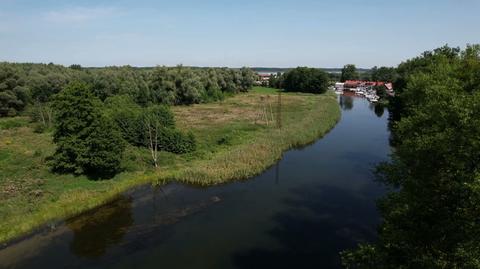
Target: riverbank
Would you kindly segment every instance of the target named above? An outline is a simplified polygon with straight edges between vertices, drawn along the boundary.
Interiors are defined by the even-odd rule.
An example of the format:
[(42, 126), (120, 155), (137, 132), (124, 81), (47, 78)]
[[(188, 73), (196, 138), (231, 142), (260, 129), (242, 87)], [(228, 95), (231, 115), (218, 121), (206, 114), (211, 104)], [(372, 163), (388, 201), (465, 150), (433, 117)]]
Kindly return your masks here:
[[(203, 185), (218, 184), (237, 179), (244, 179), (259, 173), (277, 161), (285, 150), (312, 142), (329, 131), (336, 123), (340, 116), (339, 106), (333, 94), (318, 95), (304, 94), (282, 94), (280, 111), (278, 108), (278, 94), (272, 90), (263, 88), (255, 88), (252, 92), (231, 97), (221, 102), (173, 108), (179, 128), (192, 131), (198, 139), (198, 150), (191, 154), (181, 155), (162, 153), (160, 157), (160, 166), (158, 170), (154, 170), (149, 163), (148, 151), (132, 148), (128, 148), (123, 165), (126, 171), (107, 181), (92, 181), (84, 177), (76, 177), (69, 175), (58, 175), (50, 173), (45, 165), (45, 158), (52, 153), (54, 146), (51, 141), (51, 133), (36, 134), (31, 126), (22, 119), (20, 124), (9, 124), (1, 129), (0, 150), (0, 243), (29, 232), (43, 224), (74, 215), (105, 203), (113, 198), (118, 194), (138, 185), (151, 182), (160, 183), (171, 180)], [(281, 128), (277, 124), (277, 112), (280, 112)], [(265, 116), (271, 120), (265, 120)]]

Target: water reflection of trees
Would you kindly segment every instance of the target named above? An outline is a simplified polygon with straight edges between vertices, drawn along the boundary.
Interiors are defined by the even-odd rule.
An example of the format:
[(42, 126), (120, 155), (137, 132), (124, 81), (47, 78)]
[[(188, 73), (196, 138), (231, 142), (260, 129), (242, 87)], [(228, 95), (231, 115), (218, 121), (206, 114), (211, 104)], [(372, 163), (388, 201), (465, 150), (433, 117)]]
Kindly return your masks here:
[(67, 225), (73, 232), (74, 236), (70, 246), (72, 252), (77, 255), (82, 257), (95, 258), (103, 256), (109, 247), (120, 243), (123, 237), (130, 227), (134, 222), (132, 214), (132, 201), (131, 197), (126, 197), (122, 196), (119, 200), (95, 210), (91, 213), (84, 214), (68, 222)]
[(353, 109), (354, 104), (353, 97), (344, 95), (341, 95), (339, 100), (340, 106), (343, 110), (349, 110)]
[[(320, 186), (311, 186), (307, 188), (297, 188), (293, 190), (294, 196), (284, 201), (288, 207), (274, 216), (273, 220), (277, 225), (267, 232), (280, 244), (281, 248), (270, 248), (256, 247), (235, 253), (232, 258), (236, 268), (340, 268), (339, 252), (346, 249), (353, 248), (359, 242), (374, 240), (376, 232), (375, 228), (379, 221), (378, 213), (373, 202), (360, 198), (363, 196), (336, 187)], [(378, 197), (378, 190), (369, 188), (360, 192), (367, 197)], [(321, 199), (311, 199), (311, 197), (324, 197)]]
[(383, 116), (385, 109), (384, 105), (380, 104), (376, 104), (374, 110), (374, 111), (377, 116), (377, 117), (381, 118)]

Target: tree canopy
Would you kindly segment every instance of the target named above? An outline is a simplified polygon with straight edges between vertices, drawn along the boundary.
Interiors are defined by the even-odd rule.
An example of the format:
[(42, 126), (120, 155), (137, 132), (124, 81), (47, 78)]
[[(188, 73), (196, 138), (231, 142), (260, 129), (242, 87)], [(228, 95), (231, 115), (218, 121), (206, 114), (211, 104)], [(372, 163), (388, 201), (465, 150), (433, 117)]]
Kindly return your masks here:
[(0, 64), (0, 117), (5, 116), (14, 116), (24, 109), (28, 102), (30, 98), (30, 93), (28, 89), (25, 84), (25, 80), (21, 74), (16, 72), (16, 70), (10, 66), (4, 64)]
[(303, 67), (298, 67), (291, 70), (284, 74), (283, 82), (283, 86), (286, 91), (296, 92), (317, 93), (324, 93), (328, 88), (329, 82), (329, 78), (327, 74), (323, 71), (319, 69)]
[(378, 67), (376, 66), (372, 68), (371, 73), (371, 80), (374, 81), (393, 82), (396, 80), (397, 76), (396, 68), (392, 67)]
[(341, 72), (341, 81), (344, 82), (347, 80), (356, 80), (360, 78), (359, 74), (355, 65), (351, 64), (348, 64), (344, 66)]
[(393, 118), (392, 131), (395, 138), (395, 149), (390, 161), (379, 166), (377, 173), (380, 181), (398, 190), (389, 194), (379, 202), (379, 208), (383, 218), (383, 222), (379, 230), (379, 239), (377, 243), (360, 246), (356, 251), (343, 253), (344, 265), (348, 268), (480, 268), (480, 169), (480, 65), (480, 46), (474, 45), (462, 50), (445, 46), (400, 64), (398, 69), (400, 76), (397, 81), (401, 87), (395, 98), (397, 100), (395, 112), (402, 116)]
[(110, 97), (118, 95), (129, 95), (139, 106), (147, 106), (151, 104), (184, 105), (213, 101), (222, 99), (225, 95), (248, 91), (252, 87), (255, 75), (251, 69), (245, 68), (238, 69), (220, 68), (193, 68), (180, 66), (174, 67), (134, 68), (129, 66), (97, 68), (86, 68), (79, 65), (72, 65), (68, 67), (51, 64), (29, 64), (7, 63), (0, 63), (0, 117), (7, 116), (14, 116), (22, 112), (29, 104), (50, 102), (55, 94), (59, 93), (71, 82), (80, 81), (90, 87), (93, 94), (102, 101)]
[(60, 120), (55, 121), (55, 128), (53, 138), (56, 145), (56, 150), (50, 161), (50, 165), (54, 171), (65, 173), (85, 174), (97, 177), (109, 177), (116, 173), (119, 169), (123, 151), (125, 146), (122, 138), (117, 126), (108, 118), (103, 115), (100, 108), (100, 100), (94, 97), (89, 87), (82, 83), (71, 83), (62, 92), (55, 97), (54, 104), (55, 117)]

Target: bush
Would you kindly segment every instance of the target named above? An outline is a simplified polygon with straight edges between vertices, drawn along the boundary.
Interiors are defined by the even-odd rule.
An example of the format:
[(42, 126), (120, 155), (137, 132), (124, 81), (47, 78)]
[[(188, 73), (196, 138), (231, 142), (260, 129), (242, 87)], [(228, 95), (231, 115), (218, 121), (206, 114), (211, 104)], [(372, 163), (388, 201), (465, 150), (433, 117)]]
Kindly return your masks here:
[(39, 133), (37, 134), (43, 133), (47, 130), (46, 126), (42, 124), (38, 124), (38, 123), (34, 125), (34, 130), (33, 128), (34, 133)]
[(217, 144), (220, 145), (232, 145), (232, 141), (233, 139), (231, 135), (224, 135), (226, 136), (222, 136), (218, 141), (217, 139)]
[[(178, 154), (187, 153), (196, 150), (196, 142), (193, 134), (184, 134), (175, 128), (175, 122), (173, 114), (168, 106), (154, 106), (144, 109), (139, 121), (143, 123), (148, 119), (155, 119), (160, 127), (160, 134), (158, 138), (158, 149)], [(149, 146), (148, 131), (146, 126), (142, 124), (138, 136), (143, 138), (141, 140), (144, 146)]]
[(184, 134), (178, 130), (169, 128), (162, 129), (162, 134), (160, 138), (159, 149), (170, 152), (178, 154), (182, 154), (192, 152), (196, 150), (196, 139), (192, 133)]
[(116, 124), (120, 129), (122, 137), (130, 144), (134, 146), (150, 147), (149, 133), (147, 121), (150, 123), (150, 127), (155, 126), (159, 126), (158, 147), (159, 150), (180, 154), (191, 152), (196, 149), (196, 141), (192, 133), (185, 134), (175, 128), (175, 123), (174, 116), (169, 107), (164, 105), (158, 105), (142, 108), (135, 104), (129, 96), (116, 96), (107, 99), (105, 105), (106, 109), (105, 114), (109, 116)]

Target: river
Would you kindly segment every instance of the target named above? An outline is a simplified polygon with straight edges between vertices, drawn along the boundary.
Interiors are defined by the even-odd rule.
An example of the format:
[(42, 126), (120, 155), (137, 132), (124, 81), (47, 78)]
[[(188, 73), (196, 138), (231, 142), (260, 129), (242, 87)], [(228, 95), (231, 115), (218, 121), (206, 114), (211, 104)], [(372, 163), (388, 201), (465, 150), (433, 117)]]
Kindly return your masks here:
[(339, 251), (354, 247), (357, 243), (375, 240), (380, 218), (374, 202), (384, 194), (384, 189), (374, 181), (372, 171), (376, 163), (387, 160), (389, 151), (388, 111), (370, 104), (366, 99), (342, 96), (338, 98), (342, 109), (342, 118), (336, 127), (323, 138), (311, 145), (286, 152), (281, 161), (258, 176), (244, 181), (206, 188), (174, 184), (158, 187), (145, 186), (125, 193), (112, 203), (41, 231), (0, 251), (0, 268), (227, 268), (340, 268)]

